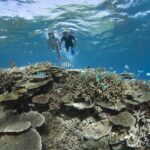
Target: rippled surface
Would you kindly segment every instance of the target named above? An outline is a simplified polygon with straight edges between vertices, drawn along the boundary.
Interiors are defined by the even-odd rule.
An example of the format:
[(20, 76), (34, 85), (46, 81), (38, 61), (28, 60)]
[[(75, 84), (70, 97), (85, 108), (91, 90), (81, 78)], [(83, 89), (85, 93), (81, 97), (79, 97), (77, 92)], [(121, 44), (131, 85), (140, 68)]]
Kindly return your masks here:
[[(86, 0), (74, 0), (70, 2), (67, 0), (54, 0), (56, 1), (48, 0), (0, 0), (0, 7), (1, 10), (0, 15), (0, 67), (8, 67), (8, 61), (13, 60), (19, 66), (28, 65), (26, 64), (44, 61), (50, 61), (59, 65), (68, 61), (76, 68), (84, 68), (88, 66), (95, 67), (104, 67), (118, 72), (131, 71), (137, 74), (142, 78), (149, 79), (150, 71), (150, 17), (150, 4), (149, 0), (92, 0), (94, 1)], [(62, 30), (67, 27), (73, 30), (77, 39), (77, 48), (76, 55), (72, 58), (62, 51), (62, 54), (65, 59), (59, 63), (57, 59), (56, 53), (48, 49), (47, 44), (47, 33), (49, 29), (53, 29), (58, 37), (60, 37)]]

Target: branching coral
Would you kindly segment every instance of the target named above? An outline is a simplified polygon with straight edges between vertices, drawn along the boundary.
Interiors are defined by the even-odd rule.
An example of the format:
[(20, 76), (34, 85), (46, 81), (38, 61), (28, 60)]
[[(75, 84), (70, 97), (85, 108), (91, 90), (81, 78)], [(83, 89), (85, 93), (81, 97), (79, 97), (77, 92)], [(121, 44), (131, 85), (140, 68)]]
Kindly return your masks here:
[(14, 83), (14, 79), (13, 75), (11, 75), (6, 71), (0, 71), (0, 93), (3, 93), (5, 91), (9, 91), (9, 92), (13, 89), (11, 88)]
[(139, 150), (144, 146), (149, 147), (150, 149), (150, 141), (149, 137), (150, 133), (149, 130), (150, 132), (150, 123), (149, 119), (145, 118), (144, 112), (143, 112), (139, 110), (140, 111), (134, 111), (133, 115), (136, 117), (136, 122), (135, 126), (132, 126), (132, 128), (126, 132), (126, 134), (120, 138), (122, 141), (126, 141), (127, 147), (134, 148), (138, 148), (138, 150)]
[(99, 80), (97, 85), (98, 85), (102, 92), (101, 95), (101, 99), (106, 100), (107, 100), (113, 104), (114, 105), (118, 103), (123, 99), (124, 99), (124, 96), (123, 91), (124, 91), (126, 87), (124, 86), (124, 82), (121, 80), (119, 76), (115, 74), (111, 74), (106, 72), (107, 73), (102, 73), (101, 75), (101, 79)]
[[(12, 99), (16, 110), (10, 111), (12, 115), (0, 116), (1, 125), (0, 125), (2, 133), (9, 136), (2, 135), (0, 138), (0, 144), (2, 143), (5, 149), (12, 145), (16, 148), (15, 140), (9, 143), (8, 143), (7, 139), (16, 138), (18, 142), (23, 141), (20, 139), (28, 138), (29, 135), (35, 139), (35, 144), (41, 144), (40, 137), (35, 133), (33, 128), (39, 127), (38, 130), (41, 134), (44, 144), (43, 148), (48, 150), (51, 149), (56, 150), (98, 149), (119, 149), (124, 150), (124, 146), (126, 146), (130, 149), (135, 149), (144, 147), (149, 148), (150, 146), (150, 133), (149, 104), (150, 98), (149, 100), (150, 93), (148, 83), (141, 81), (133, 80), (128, 74), (120, 75), (112, 73), (103, 69), (70, 70), (64, 70), (61, 68), (55, 67), (50, 64), (41, 63), (41, 64), (32, 65), (24, 69), (20, 69), (21, 73), (21, 76), (13, 76), (20, 70), (12, 70), (12, 72), (4, 71), (0, 72), (0, 81), (3, 80), (0, 84), (0, 101), (6, 106)], [(41, 148), (34, 145), (30, 145), (32, 149)], [(142, 109), (139, 111), (132, 111), (139, 108)], [(44, 117), (40, 114), (38, 112), (43, 112)], [(36, 110), (37, 112), (29, 111), (30, 110)], [(45, 122), (44, 126), (40, 127), (44, 122)], [(145, 109), (146, 115), (142, 110)], [(12, 132), (16, 134), (11, 136)], [(20, 100), (18, 104), (16, 100)], [(6, 147), (4, 144), (6, 141)], [(25, 144), (27, 139), (25, 139)]]

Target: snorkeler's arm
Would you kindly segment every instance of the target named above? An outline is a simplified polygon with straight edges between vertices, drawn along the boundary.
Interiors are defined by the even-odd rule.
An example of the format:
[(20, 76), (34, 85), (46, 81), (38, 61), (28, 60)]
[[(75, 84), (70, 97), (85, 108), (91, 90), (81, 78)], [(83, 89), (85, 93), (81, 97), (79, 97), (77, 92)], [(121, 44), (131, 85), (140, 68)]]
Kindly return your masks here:
[(64, 42), (64, 37), (62, 37), (60, 42), (59, 43), (60, 47), (61, 47), (63, 40)]
[(60, 40), (57, 38), (56, 37), (57, 44), (60, 45)]

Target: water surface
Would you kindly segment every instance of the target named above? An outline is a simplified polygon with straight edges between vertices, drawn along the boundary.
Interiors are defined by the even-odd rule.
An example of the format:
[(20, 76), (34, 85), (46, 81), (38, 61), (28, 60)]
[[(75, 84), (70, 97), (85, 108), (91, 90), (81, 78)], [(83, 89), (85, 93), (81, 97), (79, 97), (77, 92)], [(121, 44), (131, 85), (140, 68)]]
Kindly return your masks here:
[[(17, 66), (22, 66), (43, 61), (49, 61), (60, 66), (68, 60), (74, 68), (86, 68), (87, 66), (94, 67), (104, 67), (113, 71), (120, 72), (126, 71), (133, 72), (141, 78), (150, 79), (150, 44), (149, 40), (150, 30), (150, 4), (149, 0), (92, 0), (94, 1), (86, 0), (81, 0), (83, 1), (75, 0), (71, 1), (67, 0), (17, 0), (0, 0), (0, 68), (10, 67), (8, 61), (13, 60)], [(62, 52), (63, 58), (68, 57), (61, 62), (58, 62), (56, 53), (53, 51), (48, 49), (47, 44), (47, 34), (49, 29), (53, 29), (56, 35), (60, 38), (62, 32), (64, 28), (70, 28), (76, 36), (77, 40), (77, 46), (76, 55), (73, 57), (63, 51)]]

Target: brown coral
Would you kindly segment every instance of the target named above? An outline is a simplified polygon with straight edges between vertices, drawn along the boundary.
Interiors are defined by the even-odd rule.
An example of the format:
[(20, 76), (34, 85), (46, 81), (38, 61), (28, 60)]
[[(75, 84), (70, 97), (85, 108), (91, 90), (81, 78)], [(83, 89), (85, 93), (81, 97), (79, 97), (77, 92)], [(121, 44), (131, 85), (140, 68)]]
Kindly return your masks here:
[(49, 102), (50, 96), (47, 94), (42, 94), (40, 95), (35, 96), (32, 98), (32, 102), (36, 104), (47, 104)]
[(32, 129), (24, 133), (15, 135), (4, 135), (0, 137), (0, 145), (1, 145), (0, 149), (3, 150), (41, 150), (42, 148), (41, 138), (37, 131), (34, 129)]
[(132, 114), (128, 112), (124, 111), (126, 112), (122, 112), (117, 115), (111, 117), (110, 120), (113, 124), (118, 125), (120, 125), (124, 127), (131, 127), (135, 125), (136, 121), (136, 120)]

